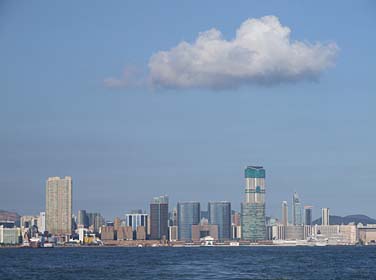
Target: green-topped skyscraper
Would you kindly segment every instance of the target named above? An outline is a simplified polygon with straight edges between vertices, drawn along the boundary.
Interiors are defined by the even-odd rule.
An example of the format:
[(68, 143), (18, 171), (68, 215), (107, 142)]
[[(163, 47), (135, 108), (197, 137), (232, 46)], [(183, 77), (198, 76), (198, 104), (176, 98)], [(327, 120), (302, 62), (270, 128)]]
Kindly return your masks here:
[(246, 187), (245, 188), (245, 197), (244, 201), (241, 205), (241, 217), (242, 239), (244, 240), (257, 241), (266, 239), (266, 229), (265, 206), (265, 169), (261, 166), (248, 166), (245, 170)]

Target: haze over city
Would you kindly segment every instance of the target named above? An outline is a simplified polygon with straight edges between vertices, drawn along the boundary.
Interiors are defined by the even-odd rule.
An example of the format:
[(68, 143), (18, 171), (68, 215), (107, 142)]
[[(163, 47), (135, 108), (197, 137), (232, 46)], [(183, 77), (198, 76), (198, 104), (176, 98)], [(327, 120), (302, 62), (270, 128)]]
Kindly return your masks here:
[[(266, 215), (280, 217), (281, 201), (290, 201), (295, 190), (305, 205), (314, 205), (314, 217), (320, 217), (320, 207), (330, 207), (332, 214), (343, 215), (360, 213), (375, 217), (375, 157), (375, 93), (376, 37), (370, 33), (376, 26), (375, 3), (371, 1), (348, 2), (294, 2), (274, 1), (273, 8), (260, 2), (244, 1), (217, 6), (215, 0), (204, 3), (166, 1), (163, 7), (156, 2), (99, 2), (79, 1), (50, 2), (4, 1), (0, 3), (0, 60), (5, 67), (0, 67), (0, 208), (25, 214), (38, 213), (45, 209), (45, 186), (47, 177), (68, 175), (73, 177), (73, 212), (82, 209), (101, 212), (107, 218), (123, 215), (129, 209), (147, 208), (152, 197), (167, 194), (172, 205), (184, 200), (195, 200), (204, 203), (214, 200), (231, 200), (232, 208), (239, 211), (244, 189), (244, 168), (249, 165), (263, 165), (266, 170)], [(254, 53), (261, 55), (255, 60)]]

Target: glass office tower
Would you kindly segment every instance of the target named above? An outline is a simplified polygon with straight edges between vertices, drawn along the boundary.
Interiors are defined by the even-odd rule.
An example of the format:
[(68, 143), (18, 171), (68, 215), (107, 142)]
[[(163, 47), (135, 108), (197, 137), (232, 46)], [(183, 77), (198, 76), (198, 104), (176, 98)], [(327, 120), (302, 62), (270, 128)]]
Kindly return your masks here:
[(312, 215), (313, 207), (311, 206), (305, 206), (304, 209), (304, 224), (307, 225), (312, 225)]
[(169, 218), (168, 209), (168, 196), (161, 196), (153, 198), (150, 204), (150, 239), (154, 240), (158, 240), (163, 238), (168, 238), (168, 222)]
[(209, 224), (216, 225), (218, 226), (218, 239), (221, 240), (229, 240), (231, 237), (231, 203), (226, 201), (220, 201), (218, 202), (209, 202), (208, 205), (208, 216)]
[(298, 194), (295, 192), (293, 196), (292, 205), (292, 215), (293, 225), (301, 225), (303, 224), (302, 213), (302, 206)]
[(192, 240), (192, 225), (196, 225), (199, 224), (200, 220), (200, 203), (198, 202), (178, 202), (177, 206), (178, 226), (178, 238), (179, 240), (188, 241)]
[(253, 241), (264, 240), (266, 239), (266, 228), (265, 205), (265, 169), (261, 166), (248, 166), (245, 170), (246, 187), (245, 188), (245, 199), (241, 206), (241, 214), (242, 236), (242, 240), (249, 240)]

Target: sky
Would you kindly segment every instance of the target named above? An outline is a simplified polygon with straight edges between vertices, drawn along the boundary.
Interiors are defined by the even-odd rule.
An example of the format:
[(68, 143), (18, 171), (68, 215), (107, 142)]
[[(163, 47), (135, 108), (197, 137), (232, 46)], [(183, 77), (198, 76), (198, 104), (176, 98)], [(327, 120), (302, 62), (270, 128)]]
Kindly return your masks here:
[(178, 201), (195, 200), (205, 209), (208, 201), (223, 200), (231, 201), (233, 209), (239, 210), (244, 194), (244, 168), (248, 165), (263, 165), (267, 171), (266, 186), (267, 215), (280, 216), (281, 202), (286, 199), (291, 207), (293, 191), (299, 192), (303, 205), (314, 205), (314, 217), (320, 216), (320, 207), (329, 207), (334, 215), (363, 214), (376, 218), (376, 128), (376, 54), (376, 5), (374, 1), (112, 1), (15, 1), (5, 0), (0, 2), (0, 209), (16, 211), (21, 214), (36, 214), (45, 208), (45, 183), (48, 176), (73, 176), (73, 210), (83, 209), (100, 212), (108, 219), (123, 215), (127, 210), (142, 208), (146, 210), (152, 197), (167, 194), (172, 208)]

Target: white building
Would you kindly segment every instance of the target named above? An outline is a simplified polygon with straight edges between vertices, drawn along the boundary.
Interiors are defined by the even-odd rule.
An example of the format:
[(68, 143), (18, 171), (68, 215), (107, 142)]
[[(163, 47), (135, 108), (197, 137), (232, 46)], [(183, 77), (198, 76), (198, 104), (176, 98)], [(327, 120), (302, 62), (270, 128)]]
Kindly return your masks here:
[(325, 226), (330, 225), (329, 218), (329, 208), (322, 208), (322, 225)]
[(312, 236), (316, 237), (320, 236), (328, 239), (328, 243), (332, 245), (354, 245), (357, 241), (357, 229), (355, 225), (316, 225), (312, 227)]
[(26, 215), (25, 216), (21, 216), (20, 220), (21, 228), (31, 228), (33, 226), (38, 226), (38, 218), (40, 217), (36, 216)]
[(0, 244), (6, 244), (10, 245), (19, 244), (20, 229), (18, 228), (5, 228), (4, 226), (0, 226)]
[(47, 230), (46, 229), (45, 212), (40, 212), (40, 214), (38, 218), (37, 225), (38, 223), (38, 231), (42, 233), (43, 233)]
[(133, 213), (129, 214), (125, 214), (125, 220), (126, 226), (131, 226), (133, 231), (136, 231), (138, 226), (144, 226), (146, 230), (147, 228), (148, 230), (148, 214), (138, 213)]

